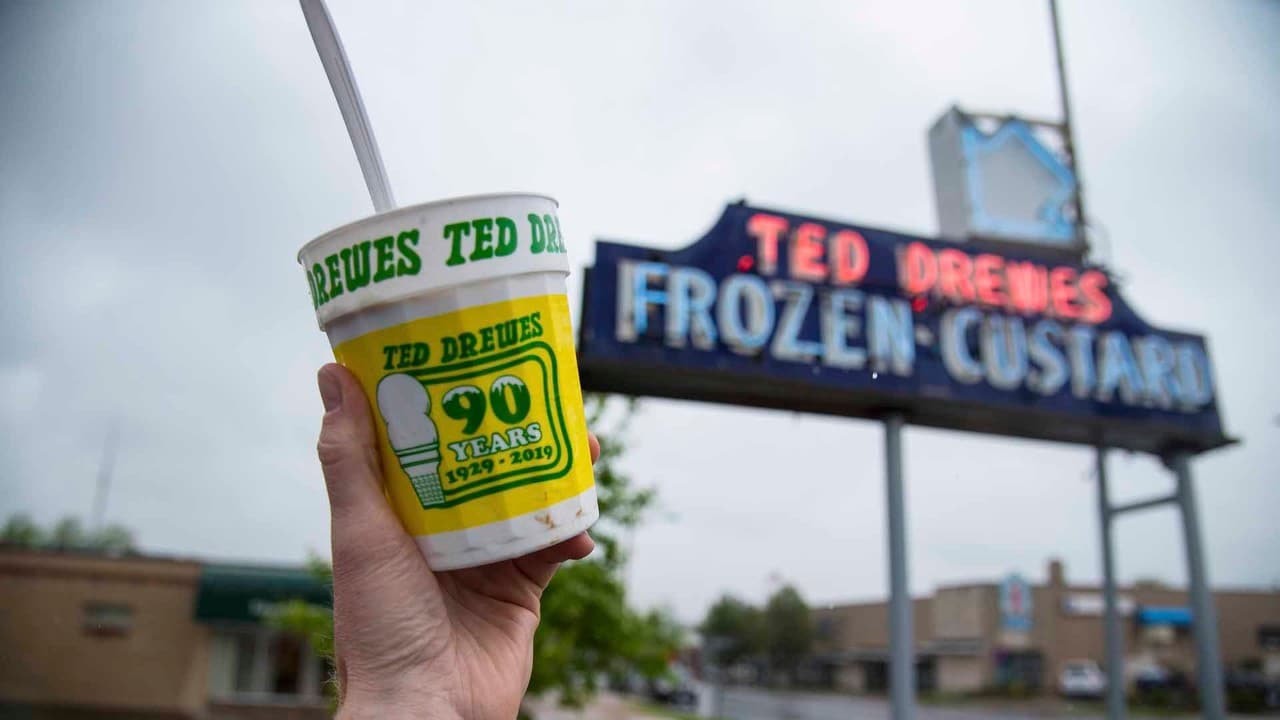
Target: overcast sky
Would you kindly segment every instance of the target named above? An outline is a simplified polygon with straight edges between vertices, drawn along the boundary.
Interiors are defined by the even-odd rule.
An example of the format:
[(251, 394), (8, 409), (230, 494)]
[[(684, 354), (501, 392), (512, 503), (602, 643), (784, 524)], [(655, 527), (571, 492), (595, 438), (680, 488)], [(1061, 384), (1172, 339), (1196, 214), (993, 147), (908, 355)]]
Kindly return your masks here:
[[(321, 410), (313, 373), (332, 355), (314, 320), (295, 250), (321, 232), (372, 212), (358, 168), (296, 2), (2, 2), (0, 21), (0, 514), (26, 510), (42, 521), (88, 512), (107, 428), (118, 423), (121, 440), (107, 519), (133, 527), (146, 551), (288, 563), (327, 549), (328, 512), (313, 448)], [(948, 105), (1052, 117), (1058, 113), (1047, 10), (1039, 1), (398, 3), (331, 3), (401, 203), (520, 188), (555, 195), (575, 268), (591, 262), (595, 237), (679, 247), (700, 235), (732, 199), (928, 235), (936, 230), (924, 131)], [(1227, 430), (1244, 442), (1194, 462), (1212, 581), (1220, 585), (1280, 585), (1280, 381), (1280, 323), (1273, 308), (1280, 248), (1280, 3), (1065, 0), (1062, 11), (1088, 206), (1111, 240), (1101, 253), (1126, 280), (1122, 292), (1150, 322), (1209, 336)], [(630, 587), (640, 605), (666, 604), (692, 622), (721, 591), (760, 601), (779, 580), (794, 582), (813, 603), (880, 597), (886, 590), (881, 427), (874, 423), (649, 399), (643, 403), (625, 463), (639, 483), (657, 486), (662, 506), (635, 535)], [(1096, 581), (1099, 555), (1090, 452), (1080, 448), (911, 428), (905, 434), (911, 585), (917, 591), (1016, 571), (1041, 579), (1048, 557), (1063, 557), (1071, 580)], [(1186, 581), (1178, 516), (1167, 508), (1120, 520), (1116, 533), (1120, 576)], [(1119, 501), (1169, 491), (1171, 479), (1151, 458), (1115, 455), (1111, 467)]]

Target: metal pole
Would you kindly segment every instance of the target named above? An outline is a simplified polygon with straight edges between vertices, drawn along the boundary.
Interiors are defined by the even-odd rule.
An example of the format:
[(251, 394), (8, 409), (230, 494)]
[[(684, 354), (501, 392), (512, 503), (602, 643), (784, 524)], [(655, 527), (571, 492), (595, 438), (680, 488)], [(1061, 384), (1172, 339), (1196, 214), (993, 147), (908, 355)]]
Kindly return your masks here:
[(1095, 457), (1096, 473), (1098, 481), (1098, 500), (1104, 588), (1104, 626), (1107, 676), (1106, 709), (1108, 720), (1123, 720), (1126, 712), (1125, 699), (1124, 649), (1116, 593), (1112, 533), (1112, 516), (1110, 506), (1105, 446), (1097, 446)]
[(1202, 716), (1211, 720), (1223, 720), (1225, 713), (1222, 672), (1220, 661), (1217, 618), (1204, 561), (1202, 539), (1189, 464), (1189, 455), (1185, 452), (1177, 452), (1167, 462), (1175, 475), (1185, 537), (1194, 636), (1197, 653), (1197, 666)]
[(118, 437), (118, 425), (113, 423), (109, 429), (104, 448), (102, 459), (100, 463), (91, 518), (91, 530), (95, 532), (101, 531), (105, 525), (105, 516), (114, 466)]
[(1060, 26), (1056, 0), (1049, 0), (1057, 72), (1062, 116), (1062, 129), (1064, 150), (1075, 177), (1074, 203), (1076, 214), (1076, 236), (1083, 252), (1086, 247), (1087, 239), (1085, 230), (1086, 218), (1083, 197), (1083, 185), (1073, 137), (1073, 128), (1064, 56), (1062, 47)]
[(902, 449), (901, 436), (904, 420), (901, 414), (895, 413), (885, 417), (886, 489), (890, 587), (889, 620), (890, 630), (890, 673), (891, 717), (895, 720), (915, 720), (915, 683), (912, 602), (908, 585), (905, 528), (905, 508), (902, 473)]

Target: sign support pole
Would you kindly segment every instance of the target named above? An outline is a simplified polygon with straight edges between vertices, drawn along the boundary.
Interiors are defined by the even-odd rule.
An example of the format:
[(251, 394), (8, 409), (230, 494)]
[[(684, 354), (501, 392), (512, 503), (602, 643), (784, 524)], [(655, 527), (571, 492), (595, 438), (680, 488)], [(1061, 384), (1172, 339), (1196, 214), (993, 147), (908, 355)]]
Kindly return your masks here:
[(1181, 511), (1186, 549), (1194, 636), (1197, 653), (1197, 667), (1202, 715), (1209, 720), (1223, 720), (1225, 713), (1222, 671), (1220, 663), (1217, 617), (1205, 567), (1201, 532), (1189, 463), (1189, 455), (1184, 451), (1178, 451), (1165, 460), (1176, 477), (1176, 497)]
[(901, 437), (904, 419), (901, 413), (891, 413), (885, 419), (886, 489), (890, 587), (889, 622), (890, 628), (890, 672), (891, 716), (894, 720), (915, 720), (915, 682), (912, 602), (908, 585), (905, 528), (905, 507), (902, 472), (902, 450)]
[(1116, 591), (1112, 534), (1113, 516), (1110, 506), (1106, 458), (1107, 449), (1100, 445), (1095, 448), (1095, 465), (1098, 484), (1098, 503), (1104, 587), (1104, 627), (1107, 683), (1106, 696), (1106, 712), (1108, 720), (1124, 720), (1126, 715), (1125, 694), (1124, 652)]

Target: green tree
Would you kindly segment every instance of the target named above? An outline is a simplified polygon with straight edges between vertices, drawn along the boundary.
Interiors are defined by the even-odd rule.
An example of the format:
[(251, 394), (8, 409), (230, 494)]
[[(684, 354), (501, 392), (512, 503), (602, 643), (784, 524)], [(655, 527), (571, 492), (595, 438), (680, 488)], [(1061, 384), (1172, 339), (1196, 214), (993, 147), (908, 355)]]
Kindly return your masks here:
[(620, 537), (625, 531), (638, 525), (657, 497), (654, 488), (636, 488), (630, 476), (620, 469), (619, 461), (625, 453), (627, 444), (626, 435), (637, 408), (636, 398), (624, 398), (600, 394), (589, 394), (584, 397), (584, 407), (588, 426), (594, 429), (601, 448), (600, 456), (594, 466), (595, 483), (601, 518), (592, 530), (592, 536), (601, 549), (602, 557), (592, 559), (607, 565), (612, 572), (620, 571), (627, 560)]
[(67, 516), (58, 521), (51, 530), (44, 530), (25, 513), (17, 513), (9, 517), (0, 531), (0, 543), (34, 549), (89, 552), (116, 555), (132, 552), (135, 546), (132, 532), (123, 526), (113, 524), (92, 532), (85, 531), (80, 520), (74, 516)]
[(782, 672), (793, 681), (799, 665), (809, 654), (813, 639), (813, 624), (809, 608), (795, 587), (788, 585), (780, 588), (770, 597), (764, 609), (764, 636), (765, 648), (772, 670)]
[(630, 667), (644, 677), (652, 679), (662, 676), (667, 671), (674, 652), (685, 645), (685, 630), (667, 609), (654, 609), (642, 614), (630, 614), (631, 625), (624, 634), (630, 644), (623, 654), (629, 661)]
[[(533, 669), (529, 690), (532, 695), (555, 690), (564, 705), (581, 705), (595, 692), (600, 672), (633, 670), (651, 679), (665, 672), (669, 658), (679, 646), (683, 635), (677, 623), (661, 610), (639, 615), (627, 606), (621, 572), (627, 555), (619, 536), (640, 522), (656, 497), (652, 488), (637, 488), (618, 464), (626, 449), (625, 434), (636, 408), (634, 400), (592, 394), (585, 397), (586, 416), (600, 443), (601, 453), (595, 465), (595, 483), (601, 517), (591, 532), (599, 548), (589, 559), (564, 564), (543, 594), (540, 625), (535, 636)], [(332, 660), (332, 616), (330, 608), (292, 601), (275, 606), (268, 619), (275, 627), (310, 637), (313, 649)], [(312, 561), (313, 572), (332, 574), (328, 562)]]
[(588, 561), (568, 564), (562, 567), (543, 594), (540, 623), (535, 635), (533, 668), (528, 692), (535, 695), (554, 689), (559, 691), (562, 704), (580, 706), (596, 689), (596, 677), (625, 655), (627, 643), (623, 629), (629, 622), (623, 585), (603, 562)]
[(89, 549), (112, 555), (122, 555), (132, 552), (135, 548), (133, 533), (129, 529), (117, 524), (108, 525), (97, 531), (90, 533), (87, 539), (87, 545)]
[(711, 662), (721, 668), (731, 667), (761, 653), (764, 648), (764, 619), (759, 609), (732, 596), (726, 595), (720, 598), (708, 611), (699, 629), (709, 653)]
[(620, 536), (640, 523), (656, 498), (653, 488), (636, 488), (632, 478), (618, 466), (626, 448), (626, 433), (637, 408), (635, 400), (591, 393), (583, 399), (587, 420), (599, 440), (601, 452), (593, 471), (601, 517), (590, 533), (600, 549), (588, 559), (564, 565), (543, 594), (541, 622), (535, 637), (533, 673), (529, 689), (530, 695), (557, 690), (564, 705), (579, 706), (596, 690), (596, 679), (601, 671), (622, 673), (632, 669), (650, 680), (666, 672), (668, 659), (678, 647), (683, 633), (669, 615), (658, 610), (641, 616), (626, 605), (622, 571), (628, 558)]
[(52, 549), (65, 550), (84, 548), (87, 544), (88, 539), (78, 518), (71, 516), (67, 516), (58, 521), (55, 525), (48, 539), (48, 544)]
[(18, 513), (9, 516), (0, 532), (0, 543), (28, 548), (41, 547), (45, 541), (45, 535), (42, 529), (26, 513)]

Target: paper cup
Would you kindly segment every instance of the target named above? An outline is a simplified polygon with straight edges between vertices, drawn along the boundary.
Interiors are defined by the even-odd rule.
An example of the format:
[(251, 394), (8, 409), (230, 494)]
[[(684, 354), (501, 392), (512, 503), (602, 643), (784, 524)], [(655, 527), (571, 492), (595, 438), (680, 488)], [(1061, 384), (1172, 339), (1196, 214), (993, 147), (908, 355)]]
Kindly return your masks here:
[(500, 194), (459, 198), (393, 210), (336, 229), (307, 244), (299, 253), (321, 328), (327, 333), (337, 361), (353, 372), (367, 392), (377, 430), (385, 493), (407, 531), (414, 536), (433, 570), (475, 566), (516, 557), (562, 542), (592, 526), (598, 514), (565, 282), (569, 266), (553, 198), (527, 194)]

